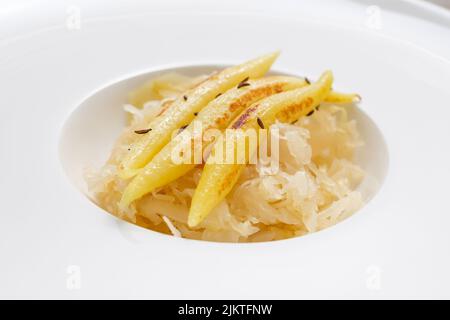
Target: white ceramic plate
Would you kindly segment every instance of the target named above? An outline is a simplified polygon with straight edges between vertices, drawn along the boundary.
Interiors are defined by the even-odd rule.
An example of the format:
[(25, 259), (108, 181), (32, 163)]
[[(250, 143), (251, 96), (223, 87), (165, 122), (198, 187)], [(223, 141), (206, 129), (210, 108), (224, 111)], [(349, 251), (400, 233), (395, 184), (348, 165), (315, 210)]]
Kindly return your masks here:
[[(244, 9), (241, 2), (225, 2), (212, 5), (202, 1), (190, 1), (188, 6), (180, 1), (146, 3), (133, 1), (103, 2), (31, 3), (7, 1), (0, 9), (4, 22), (0, 31), (0, 79), (2, 103), (0, 110), (1, 179), (0, 190), (2, 204), (0, 230), (0, 297), (60, 298), (385, 298), (450, 297), (450, 247), (448, 185), (450, 178), (449, 124), (450, 43), (442, 41), (450, 36), (448, 13), (433, 6), (410, 2), (371, 1), (379, 6), (368, 6), (365, 1), (313, 1), (249, 2)], [(249, 244), (225, 244), (183, 240), (145, 230), (116, 219), (95, 206), (75, 187), (79, 163), (69, 160), (77, 156), (76, 138), (97, 157), (101, 141), (111, 141), (109, 128), (118, 114), (93, 113), (93, 122), (71, 127), (80, 103), (99, 89), (122, 79), (171, 66), (233, 64), (275, 49), (282, 49), (282, 54), (274, 69), (315, 78), (323, 69), (332, 68), (336, 76), (336, 89), (360, 92), (364, 98), (361, 108), (384, 136), (389, 154), (375, 141), (366, 160), (375, 170), (388, 170), (383, 185), (374, 198), (354, 216), (332, 228), (309, 236), (271, 243)], [(387, 158), (390, 162), (377, 167), (373, 160)], [(87, 145), (94, 124), (100, 128)]]

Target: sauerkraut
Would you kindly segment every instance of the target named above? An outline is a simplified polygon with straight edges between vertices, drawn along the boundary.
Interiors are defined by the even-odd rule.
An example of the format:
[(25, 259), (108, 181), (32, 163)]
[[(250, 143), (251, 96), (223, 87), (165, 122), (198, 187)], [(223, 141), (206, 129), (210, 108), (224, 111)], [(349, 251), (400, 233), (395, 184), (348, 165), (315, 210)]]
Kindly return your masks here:
[(233, 190), (198, 227), (188, 228), (187, 219), (191, 200), (202, 171), (202, 166), (198, 165), (186, 175), (136, 201), (126, 210), (120, 210), (118, 204), (127, 182), (118, 177), (118, 165), (130, 146), (139, 136), (135, 132), (164, 111), (173, 99), (187, 89), (203, 81), (205, 77), (192, 78), (172, 73), (157, 77), (130, 94), (130, 103), (124, 106), (124, 110), (129, 116), (129, 123), (118, 139), (106, 164), (100, 169), (86, 171), (86, 178), (91, 196), (105, 210), (123, 219), (149, 229), (183, 238), (227, 242), (253, 242), (279, 240), (303, 235), (329, 227), (348, 217), (363, 205), (361, 193), (356, 190), (364, 175), (363, 170), (353, 161), (355, 150), (363, 145), (354, 119), (349, 118), (346, 107), (324, 103), (311, 115), (300, 119), (294, 124), (276, 123), (279, 141), (279, 169), (275, 172), (261, 163), (246, 166)]

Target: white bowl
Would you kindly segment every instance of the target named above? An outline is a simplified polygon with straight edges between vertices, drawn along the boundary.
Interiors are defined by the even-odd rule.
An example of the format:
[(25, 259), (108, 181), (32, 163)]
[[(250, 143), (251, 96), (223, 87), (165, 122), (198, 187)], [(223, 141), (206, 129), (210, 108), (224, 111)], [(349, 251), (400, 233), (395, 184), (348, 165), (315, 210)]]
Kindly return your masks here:
[[(0, 34), (0, 81), (3, 101), (0, 120), (3, 174), (0, 183), (3, 204), (0, 243), (2, 262), (0, 269), (0, 297), (79, 298), (366, 298), (449, 297), (450, 204), (447, 200), (450, 154), (448, 147), (449, 124), (450, 43), (441, 41), (450, 35), (448, 15), (432, 7), (423, 8), (427, 22), (413, 3), (383, 7), (369, 7), (353, 2), (337, 5), (330, 1), (288, 2), (284, 5), (254, 2), (261, 14), (252, 14), (238, 4), (226, 2), (217, 5), (221, 12), (200, 1), (187, 4), (119, 2), (122, 6), (80, 1), (77, 5), (59, 4), (37, 7), (9, 7), (4, 29)], [(361, 109), (377, 126), (384, 137), (389, 151), (389, 169), (383, 186), (375, 197), (353, 217), (331, 228), (308, 236), (270, 243), (230, 245), (173, 238), (131, 225), (106, 214), (86, 198), (71, 182), (79, 183), (79, 162), (66, 160), (89, 155), (90, 147), (95, 159), (111, 146), (98, 150), (99, 141), (113, 141), (110, 133), (122, 123), (118, 112), (91, 120), (101, 124), (92, 144), (85, 144), (81, 155), (64, 142), (68, 134), (85, 142), (92, 124), (70, 126), (79, 105), (100, 88), (131, 76), (172, 66), (233, 64), (275, 49), (281, 49), (282, 53), (274, 69), (315, 78), (323, 69), (332, 68), (336, 77), (335, 87), (342, 91), (358, 91), (364, 98)], [(382, 28), (371, 19), (370, 12), (379, 12)], [(30, 17), (22, 28), (14, 28), (19, 17)], [(372, 155), (363, 160), (382, 171), (388, 166), (376, 166)], [(428, 35), (416, 41), (411, 30)], [(386, 157), (384, 149), (369, 148), (381, 152), (380, 159)], [(66, 179), (64, 171), (72, 173), (71, 179)], [(397, 12), (408, 7), (408, 15)]]

